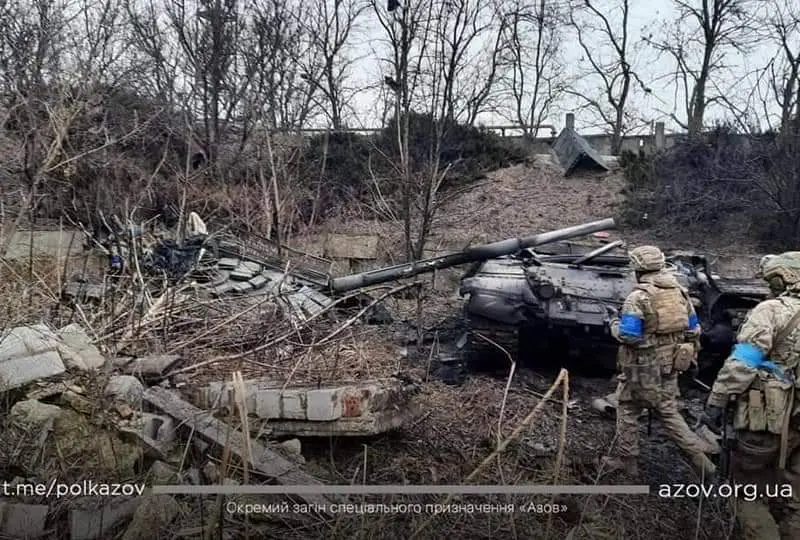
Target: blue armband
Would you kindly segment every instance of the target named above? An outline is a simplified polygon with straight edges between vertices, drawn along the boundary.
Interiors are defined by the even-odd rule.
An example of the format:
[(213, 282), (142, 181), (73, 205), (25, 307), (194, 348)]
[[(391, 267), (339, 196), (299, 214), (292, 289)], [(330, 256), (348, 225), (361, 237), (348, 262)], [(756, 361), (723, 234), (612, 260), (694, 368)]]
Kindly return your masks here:
[(625, 313), (621, 315), (619, 325), (619, 332), (621, 336), (635, 338), (643, 338), (643, 322), (641, 318), (633, 314)]
[(689, 331), (697, 329), (699, 325), (699, 320), (697, 314), (693, 314), (689, 316), (688, 327)]
[(737, 343), (734, 347), (731, 354), (731, 358), (735, 359), (747, 366), (751, 368), (764, 370), (772, 373), (781, 379), (785, 379), (786, 375), (783, 369), (773, 362), (768, 360), (765, 354), (759, 348), (752, 344), (748, 343)]

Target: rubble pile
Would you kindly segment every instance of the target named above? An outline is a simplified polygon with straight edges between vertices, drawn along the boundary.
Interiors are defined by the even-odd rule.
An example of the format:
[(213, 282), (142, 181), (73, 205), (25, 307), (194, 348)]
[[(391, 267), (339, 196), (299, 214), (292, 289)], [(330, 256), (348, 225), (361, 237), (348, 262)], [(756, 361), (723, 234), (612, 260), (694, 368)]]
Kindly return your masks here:
[[(269, 482), (309, 485), (332, 481), (304, 471), (303, 446), (297, 437), (372, 436), (397, 429), (417, 417), (418, 383), (399, 373), (399, 349), (390, 342), (386, 327), (363, 324), (364, 291), (335, 301), (321, 292), (315, 270), (292, 270), (241, 246), (213, 238), (196, 215), (192, 216), (190, 240), (182, 242), (132, 226), (97, 243), (108, 257), (109, 268), (102, 280), (73, 279), (63, 287), (62, 300), (77, 321), (56, 329), (42, 323), (8, 329), (0, 340), (0, 387), (11, 407), (4, 419), (0, 466), (10, 487), (45, 484), (54, 477), (63, 484), (89, 481), (204, 484), (241, 482), (244, 467), (253, 472), (248, 483)], [(154, 522), (163, 528), (190, 511), (185, 501), (167, 495), (113, 498), (67, 497), (54, 504), (39, 492), (0, 501), (0, 535), (41, 537), (66, 526), (72, 539), (88, 540), (113, 537), (123, 530), (122, 539), (151, 538)], [(328, 503), (340, 499), (306, 494), (305, 502)], [(220, 519), (219, 509), (207, 509), (208, 520)]]

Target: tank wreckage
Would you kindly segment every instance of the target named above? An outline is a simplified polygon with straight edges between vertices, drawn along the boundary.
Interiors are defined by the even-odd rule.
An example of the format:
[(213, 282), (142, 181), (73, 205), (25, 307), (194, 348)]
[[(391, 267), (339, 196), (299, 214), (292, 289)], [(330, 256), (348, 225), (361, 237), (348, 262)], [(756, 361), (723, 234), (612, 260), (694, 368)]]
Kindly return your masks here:
[[(508, 365), (509, 356), (526, 364), (539, 358), (552, 357), (594, 362), (601, 368), (614, 370), (616, 344), (608, 331), (609, 307), (618, 311), (636, 282), (622, 240), (586, 246), (569, 240), (616, 228), (614, 220), (610, 218), (525, 237), (508, 239), (436, 257), (339, 277), (331, 276), (331, 261), (274, 244), (265, 239), (245, 243), (241, 238), (208, 236), (203, 225), (194, 237), (181, 243), (170, 240), (152, 241), (140, 262), (149, 270), (174, 280), (189, 277), (212, 296), (263, 293), (265, 289), (279, 291), (302, 319), (312, 315), (332, 303), (333, 299), (372, 286), (460, 265), (471, 265), (461, 280), (460, 294), (464, 299), (465, 331), (456, 345), (469, 363)], [(770, 293), (766, 284), (757, 279), (729, 279), (713, 275), (706, 257), (689, 253), (667, 253), (670, 267), (690, 293), (703, 328), (700, 369), (719, 365), (735, 342), (735, 332), (749, 310)], [(86, 283), (73, 283), (67, 297), (89, 296)], [(116, 247), (109, 244), (109, 254), (125, 253), (116, 236)], [(132, 243), (140, 245), (144, 240), (137, 236)]]

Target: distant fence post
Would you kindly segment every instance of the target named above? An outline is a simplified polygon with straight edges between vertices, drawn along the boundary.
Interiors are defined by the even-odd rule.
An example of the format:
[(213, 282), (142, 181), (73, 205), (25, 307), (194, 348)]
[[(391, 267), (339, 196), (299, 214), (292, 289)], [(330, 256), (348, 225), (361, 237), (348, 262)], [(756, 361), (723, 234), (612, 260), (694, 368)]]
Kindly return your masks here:
[(565, 125), (566, 129), (574, 130), (575, 128), (575, 117), (574, 113), (568, 113), (566, 114)]
[(657, 150), (664, 149), (666, 145), (665, 132), (665, 122), (655, 122), (655, 146)]

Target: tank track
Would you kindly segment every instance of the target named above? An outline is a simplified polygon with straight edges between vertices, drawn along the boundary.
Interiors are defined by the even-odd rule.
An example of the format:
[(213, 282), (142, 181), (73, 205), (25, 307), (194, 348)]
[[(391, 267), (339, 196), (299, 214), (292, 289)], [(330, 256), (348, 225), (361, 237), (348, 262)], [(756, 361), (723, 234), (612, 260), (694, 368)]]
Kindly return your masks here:
[[(519, 341), (519, 332), (518, 328), (500, 325), (490, 320), (480, 317), (470, 316), (466, 318), (467, 326), (467, 342), (462, 350), (464, 360), (468, 363), (478, 363), (497, 362), (499, 366), (506, 367), (509, 362), (508, 356), (495, 345), (501, 346), (516, 362), (518, 357)], [(481, 336), (488, 338), (489, 342)]]

